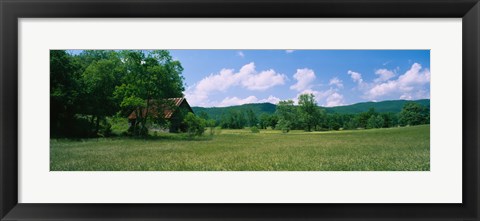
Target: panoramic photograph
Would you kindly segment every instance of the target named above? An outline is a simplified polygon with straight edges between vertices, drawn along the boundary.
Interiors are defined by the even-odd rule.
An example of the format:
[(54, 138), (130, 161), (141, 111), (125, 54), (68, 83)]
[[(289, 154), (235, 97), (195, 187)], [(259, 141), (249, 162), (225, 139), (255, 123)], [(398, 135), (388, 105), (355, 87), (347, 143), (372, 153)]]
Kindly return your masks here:
[(83, 50), (50, 50), (50, 171), (430, 171), (430, 50), (240, 50)]

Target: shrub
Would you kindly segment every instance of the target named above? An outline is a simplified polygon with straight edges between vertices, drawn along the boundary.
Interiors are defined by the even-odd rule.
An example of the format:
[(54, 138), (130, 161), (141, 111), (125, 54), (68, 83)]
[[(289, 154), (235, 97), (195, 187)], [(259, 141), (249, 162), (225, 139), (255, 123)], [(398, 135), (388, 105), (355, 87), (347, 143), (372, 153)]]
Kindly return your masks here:
[(255, 126), (253, 126), (250, 128), (252, 133), (259, 133), (260, 132), (258, 128)]
[(108, 122), (106, 120), (103, 126), (102, 124), (99, 132), (99, 135), (104, 137), (108, 137), (112, 136), (112, 125)]
[(187, 127), (187, 132), (190, 137), (203, 135), (203, 134), (205, 130), (205, 124), (206, 124), (204, 119), (197, 116), (190, 112), (185, 116), (185, 117), (183, 121)]
[(342, 127), (341, 126), (338, 122), (332, 122), (331, 124), (331, 128), (334, 130), (338, 130)]

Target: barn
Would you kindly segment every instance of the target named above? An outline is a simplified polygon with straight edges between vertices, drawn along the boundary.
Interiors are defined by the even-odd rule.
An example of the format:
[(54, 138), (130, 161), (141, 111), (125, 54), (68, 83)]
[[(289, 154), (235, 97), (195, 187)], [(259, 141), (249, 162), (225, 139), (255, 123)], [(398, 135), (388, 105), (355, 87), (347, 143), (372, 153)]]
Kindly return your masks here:
[[(169, 132), (175, 132), (186, 131), (186, 126), (183, 122), (185, 115), (189, 112), (194, 113), (192, 109), (185, 98), (170, 98), (160, 101), (152, 101), (148, 112), (152, 115), (150, 116), (159, 117), (159, 112), (163, 114), (163, 119), (169, 122)], [(136, 111), (132, 111), (128, 118), (130, 125), (134, 125), (137, 118)], [(147, 110), (145, 109), (142, 114), (145, 117)]]

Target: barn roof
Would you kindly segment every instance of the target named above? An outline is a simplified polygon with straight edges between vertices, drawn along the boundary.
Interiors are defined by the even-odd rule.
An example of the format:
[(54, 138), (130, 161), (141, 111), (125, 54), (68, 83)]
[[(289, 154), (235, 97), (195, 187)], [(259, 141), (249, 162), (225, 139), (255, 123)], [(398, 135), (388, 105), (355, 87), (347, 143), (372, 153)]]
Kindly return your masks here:
[[(175, 107), (179, 107), (183, 101), (187, 101), (186, 100), (185, 98), (169, 98), (168, 100), (172, 101)], [(171, 118), (174, 112), (175, 111), (170, 108), (166, 108), (165, 110), (164, 108), (164, 118), (168, 119)]]
[[(176, 107), (180, 107), (183, 102), (186, 102), (187, 108), (188, 106), (189, 111), (193, 112), (193, 111), (190, 106), (186, 100), (187, 99), (182, 97), (180, 98), (169, 98), (162, 101), (168, 100), (169, 104), (166, 103), (168, 102), (164, 102), (152, 101), (150, 106), (149, 111), (153, 116), (158, 117), (158, 104), (163, 107), (163, 117), (166, 119), (170, 119), (176, 111)], [(136, 113), (136, 111), (132, 111), (132, 112), (128, 117), (128, 119), (132, 120), (137, 118)], [(142, 112), (142, 117), (146, 115), (147, 111), (145, 108)]]

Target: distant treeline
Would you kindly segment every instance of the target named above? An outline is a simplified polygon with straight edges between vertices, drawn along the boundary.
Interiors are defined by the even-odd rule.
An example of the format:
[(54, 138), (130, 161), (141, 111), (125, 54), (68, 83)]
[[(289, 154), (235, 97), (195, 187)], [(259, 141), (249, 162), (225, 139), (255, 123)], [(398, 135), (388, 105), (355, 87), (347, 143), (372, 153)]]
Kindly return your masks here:
[[(400, 112), (396, 113), (390, 112), (382, 113), (376, 112), (374, 108), (371, 108), (367, 111), (354, 114), (328, 113), (325, 108), (317, 106), (314, 95), (310, 94), (304, 94), (299, 96), (299, 104), (295, 106), (293, 100), (280, 101), (276, 108), (275, 112), (271, 114), (266, 113), (262, 113), (258, 115), (251, 109), (242, 110), (231, 108), (221, 114), (220, 119), (215, 119), (217, 125), (223, 128), (240, 129), (246, 127), (257, 127), (263, 129), (271, 128), (281, 130), (285, 132), (292, 130), (318, 131), (327, 130), (337, 130), (341, 129), (348, 130), (356, 129), (385, 128), (401, 126), (426, 124), (430, 124), (430, 111), (429, 106), (422, 105), (417, 102), (405, 102)], [(196, 114), (205, 119), (210, 118), (206, 111), (201, 110)]]

